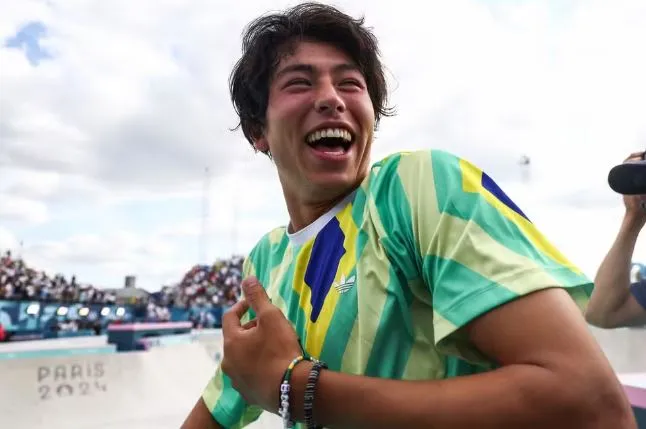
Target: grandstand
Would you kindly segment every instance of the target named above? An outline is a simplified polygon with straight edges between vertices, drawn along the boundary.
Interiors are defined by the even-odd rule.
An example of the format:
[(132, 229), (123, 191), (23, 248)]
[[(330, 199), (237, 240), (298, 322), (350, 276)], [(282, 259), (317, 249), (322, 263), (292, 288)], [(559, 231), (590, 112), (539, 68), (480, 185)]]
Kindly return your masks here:
[(240, 296), (243, 257), (239, 256), (218, 260), (210, 265), (196, 265), (190, 268), (175, 285), (162, 287), (159, 292), (151, 293), (137, 288), (130, 282), (122, 289), (100, 289), (91, 284), (79, 282), (74, 275), (69, 279), (59, 274), (52, 275), (31, 266), (21, 258), (12, 256), (11, 251), (5, 251), (0, 259), (0, 322), (5, 332), (5, 340), (13, 339), (46, 338), (103, 334), (110, 323), (189, 321), (196, 327), (205, 328), (219, 327), (223, 309), (233, 304)]

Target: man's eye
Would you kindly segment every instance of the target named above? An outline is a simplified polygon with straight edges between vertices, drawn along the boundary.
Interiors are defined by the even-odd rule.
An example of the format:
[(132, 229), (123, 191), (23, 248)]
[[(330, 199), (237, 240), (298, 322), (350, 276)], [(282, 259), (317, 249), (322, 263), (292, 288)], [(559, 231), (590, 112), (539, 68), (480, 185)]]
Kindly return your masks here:
[(341, 82), (341, 85), (346, 86), (351, 85), (349, 86), (363, 87), (362, 83), (355, 79), (346, 79)]
[(310, 85), (310, 83), (308, 80), (304, 79), (295, 79), (288, 81), (288, 82), (286, 86), (303, 85)]

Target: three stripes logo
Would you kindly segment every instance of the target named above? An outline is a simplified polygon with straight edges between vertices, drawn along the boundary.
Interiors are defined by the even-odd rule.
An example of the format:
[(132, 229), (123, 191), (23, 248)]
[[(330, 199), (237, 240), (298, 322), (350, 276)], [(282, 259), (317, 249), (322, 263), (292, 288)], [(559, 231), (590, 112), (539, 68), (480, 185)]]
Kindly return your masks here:
[(352, 276), (346, 279), (344, 274), (342, 275), (339, 282), (334, 282), (333, 285), (338, 292), (339, 294), (343, 294), (349, 291), (355, 283), (356, 277), (357, 276)]

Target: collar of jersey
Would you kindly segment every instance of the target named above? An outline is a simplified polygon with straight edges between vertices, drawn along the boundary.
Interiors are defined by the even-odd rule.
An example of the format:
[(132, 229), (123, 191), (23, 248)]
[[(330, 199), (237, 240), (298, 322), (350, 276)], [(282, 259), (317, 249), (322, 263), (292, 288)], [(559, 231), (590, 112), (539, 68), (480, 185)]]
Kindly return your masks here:
[(304, 228), (294, 233), (289, 234), (289, 224), (286, 229), (286, 233), (290, 241), (293, 245), (300, 246), (304, 244), (317, 235), (326, 224), (335, 216), (349, 203), (353, 200), (356, 194), (357, 190), (355, 190), (338, 203), (331, 209)]

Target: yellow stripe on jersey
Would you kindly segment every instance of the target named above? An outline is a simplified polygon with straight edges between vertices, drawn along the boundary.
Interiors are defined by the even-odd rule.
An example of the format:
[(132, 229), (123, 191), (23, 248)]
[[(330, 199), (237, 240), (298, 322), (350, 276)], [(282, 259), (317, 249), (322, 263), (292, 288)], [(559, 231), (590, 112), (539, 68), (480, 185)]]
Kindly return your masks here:
[(460, 159), (460, 167), (462, 174), (462, 187), (464, 192), (471, 193), (477, 193), (483, 196), (486, 201), (503, 215), (507, 219), (516, 225), (527, 238), (539, 251), (559, 264), (563, 265), (577, 274), (582, 274), (581, 270), (571, 262), (554, 246), (539, 231), (530, 221), (502, 202), (493, 194), (482, 186), (483, 171), (464, 159)]

